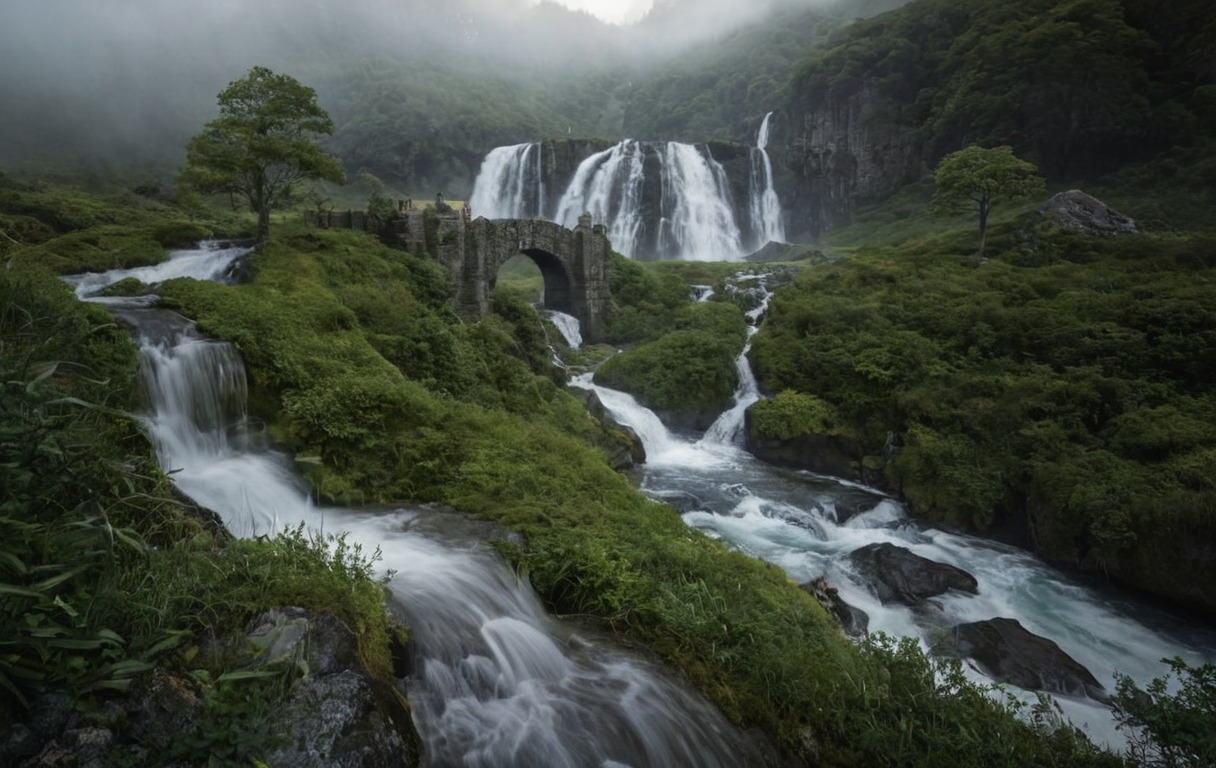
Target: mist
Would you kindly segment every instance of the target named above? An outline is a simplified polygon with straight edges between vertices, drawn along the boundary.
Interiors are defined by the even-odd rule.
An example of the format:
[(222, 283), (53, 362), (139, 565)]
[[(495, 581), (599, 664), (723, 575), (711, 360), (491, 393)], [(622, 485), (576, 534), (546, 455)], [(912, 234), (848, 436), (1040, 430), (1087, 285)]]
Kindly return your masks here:
[(163, 0), (17, 0), (6, 8), (0, 43), (0, 170), (78, 166), (106, 172), (119, 165), (163, 175), (181, 162), (185, 141), (216, 113), (215, 94), (257, 64), (288, 74), (317, 89), (323, 108), (339, 102), (341, 74), (383, 59), (416, 63), (420, 72), (452, 71), (493, 80), (552, 84), (545, 87), (576, 87), (571, 81), (597, 73), (624, 72), (629, 78), (782, 9), (861, 5), (867, 0), (657, 0), (638, 24), (615, 26), (547, 0), (285, 0), (212, 0), (206, 3)]

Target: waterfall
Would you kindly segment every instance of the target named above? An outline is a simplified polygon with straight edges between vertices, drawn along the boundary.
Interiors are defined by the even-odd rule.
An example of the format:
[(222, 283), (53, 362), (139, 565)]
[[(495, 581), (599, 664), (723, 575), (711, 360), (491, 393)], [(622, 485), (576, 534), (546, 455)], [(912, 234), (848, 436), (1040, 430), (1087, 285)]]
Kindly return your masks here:
[(472, 215), (493, 219), (504, 219), (508, 218), (525, 219), (544, 214), (543, 205), (544, 196), (541, 145), (537, 143), (525, 143), (493, 149), (485, 158), (479, 171), (469, 203)]
[(753, 251), (761, 248), (769, 242), (785, 242), (785, 234), (780, 201), (773, 185), (773, 177), (771, 160), (767, 150), (770, 134), (772, 111), (765, 115), (758, 134), (757, 145), (752, 154), (750, 181), (751, 224), (755, 237)]
[(575, 226), (581, 213), (590, 213), (594, 222), (606, 224), (609, 238), (616, 250), (626, 255), (631, 255), (638, 251), (643, 222), (642, 215), (642, 196), (644, 177), (644, 147), (639, 141), (626, 140), (608, 149), (590, 156), (580, 164), (558, 204), (555, 221), (567, 227)]
[[(656, 143), (624, 140), (581, 161), (552, 210), (552, 219), (566, 227), (576, 226), (579, 216), (589, 212), (595, 222), (604, 225), (615, 250), (630, 257), (693, 260), (733, 260), (741, 258), (743, 249), (729, 184), (724, 168), (711, 157), (707, 148), (673, 142)], [(544, 145), (518, 145), (493, 149), (486, 157), (476, 181), (471, 202), (475, 214), (494, 218), (516, 218), (549, 214), (540, 163)]]
[(738, 259), (742, 251), (739, 229), (735, 221), (727, 177), (721, 165), (692, 145), (670, 142), (665, 146), (662, 194), (662, 216), (659, 245), (659, 253), (676, 254), (680, 260), (716, 261)]
[(576, 349), (582, 346), (581, 328), (578, 319), (568, 314), (553, 310), (546, 310), (545, 314), (561, 334), (569, 347)]
[[(484, 540), (498, 534), (455, 513), (421, 509), (386, 512), (314, 508), (286, 458), (249, 437), (244, 366), (232, 345), (201, 339), (181, 317), (136, 303), (119, 309), (139, 330), (143, 379), (150, 409), (145, 420), (162, 468), (188, 497), (220, 515), (228, 529), (242, 536), (269, 534), (302, 521), (308, 528), (348, 532), (351, 542), (379, 549), (393, 604), (408, 620), (414, 661), (406, 685), (417, 728), (425, 745), (426, 766), (530, 767), (535, 766), (669, 766), (687, 768), (777, 764), (772, 747), (738, 729), (686, 681), (650, 661), (620, 649), (614, 638), (551, 619), (529, 587)], [(129, 275), (149, 283), (160, 267), (89, 276), (92, 291)], [(196, 252), (176, 252), (174, 259), (194, 259)]]
[[(748, 323), (747, 340), (735, 362), (737, 375), (739, 384), (734, 394), (732, 406), (718, 417), (703, 436), (702, 442), (731, 445), (739, 442), (742, 435), (746, 410), (760, 398), (759, 386), (747, 357), (752, 345), (752, 340), (758, 328), (759, 320), (766, 310), (771, 294), (768, 290), (764, 276), (754, 277), (761, 298), (758, 306), (747, 312)], [(740, 275), (738, 279), (742, 280), (744, 276)]]

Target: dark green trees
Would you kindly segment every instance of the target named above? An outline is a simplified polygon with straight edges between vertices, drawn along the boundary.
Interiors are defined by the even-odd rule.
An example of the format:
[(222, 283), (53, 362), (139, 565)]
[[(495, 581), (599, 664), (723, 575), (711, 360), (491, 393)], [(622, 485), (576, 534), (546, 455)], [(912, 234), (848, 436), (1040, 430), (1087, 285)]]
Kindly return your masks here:
[(221, 116), (211, 121), (187, 144), (187, 162), (181, 173), (182, 180), (202, 192), (210, 194), (225, 193), (245, 200), (258, 218), (257, 237), (259, 244), (268, 238), (271, 211), (288, 199), (299, 182), (306, 179), (322, 179), (342, 183), (344, 176), (339, 160), (319, 148), (316, 142), (319, 136), (333, 134), (333, 124), (328, 114), (317, 104), (315, 91), (287, 75), (279, 75), (264, 67), (252, 68), (244, 78), (234, 81), (217, 96)]
[(1021, 198), (1045, 191), (1044, 183), (1034, 164), (1018, 159), (1008, 145), (989, 149), (972, 146), (946, 156), (938, 165), (934, 176), (937, 189), (933, 202), (934, 211), (952, 213), (976, 210), (979, 218), (979, 235), (978, 256), (982, 258), (985, 252), (987, 223), (992, 207), (997, 201)]

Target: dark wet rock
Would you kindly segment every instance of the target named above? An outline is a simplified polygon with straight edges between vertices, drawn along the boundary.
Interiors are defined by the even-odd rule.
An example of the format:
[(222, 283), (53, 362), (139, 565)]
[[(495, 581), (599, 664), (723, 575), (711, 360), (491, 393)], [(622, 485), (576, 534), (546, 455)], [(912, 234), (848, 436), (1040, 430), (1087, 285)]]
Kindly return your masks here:
[(928, 598), (953, 590), (974, 594), (978, 594), (978, 586), (974, 577), (962, 569), (921, 557), (904, 548), (888, 543), (869, 544), (852, 552), (849, 556), (858, 573), (884, 604), (896, 602), (908, 605), (914, 605)]
[(972, 659), (988, 675), (999, 681), (1027, 689), (1074, 696), (1088, 696), (1102, 701), (1108, 698), (1105, 689), (1086, 668), (1062, 650), (1054, 641), (1030, 632), (1015, 619), (999, 617), (958, 625), (949, 630), (948, 641), (951, 650), (959, 656)]
[(864, 611), (849, 604), (840, 597), (836, 588), (827, 582), (826, 578), (820, 577), (812, 581), (802, 584), (800, 588), (812, 595), (840, 624), (844, 632), (851, 637), (859, 637), (865, 635), (868, 628), (868, 616)]
[(276, 747), (266, 758), (266, 764), (272, 768), (323, 768), (329, 766), (344, 766), (364, 768), (386, 768), (417, 763), (417, 757), (395, 729), (391, 720), (379, 714), (373, 689), (365, 675), (350, 669), (333, 674), (305, 677), (294, 685), (283, 709), (274, 716), (273, 732), (284, 736), (284, 743)]
[(305, 672), (291, 687), (285, 704), (274, 714), (271, 731), (282, 738), (265, 760), (270, 768), (320, 768), (334, 765), (355, 768), (375, 768), (416, 764), (418, 757), (416, 745), (402, 737), (397, 724), (409, 721), (403, 704), (369, 677), (359, 664), (356, 637), (352, 630), (331, 614), (312, 614), (299, 608), (289, 607), (266, 612), (250, 623), (247, 639), (253, 658), (251, 667), (289, 668)]
[(853, 518), (873, 510), (883, 497), (859, 489), (855, 491), (842, 490), (834, 500), (834, 520), (839, 525), (843, 525)]
[(352, 630), (331, 614), (312, 614), (298, 607), (287, 607), (266, 612), (254, 620), (247, 631), (247, 640), (256, 655), (255, 665), (260, 666), (283, 664), (317, 675), (332, 674), (358, 665), (357, 640)]
[(674, 508), (679, 514), (706, 509), (704, 502), (694, 494), (684, 491), (665, 491), (655, 494), (653, 498)]

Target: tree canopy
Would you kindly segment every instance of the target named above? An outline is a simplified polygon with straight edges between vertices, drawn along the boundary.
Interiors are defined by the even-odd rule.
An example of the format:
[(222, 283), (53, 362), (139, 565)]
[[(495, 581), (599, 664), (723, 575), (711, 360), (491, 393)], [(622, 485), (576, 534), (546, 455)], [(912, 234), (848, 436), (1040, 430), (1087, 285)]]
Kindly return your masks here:
[(1023, 198), (1044, 191), (1045, 185), (1034, 164), (1017, 158), (1009, 146), (986, 148), (971, 146), (944, 157), (937, 167), (934, 176), (937, 189), (933, 202), (934, 210), (945, 213), (955, 213), (975, 209), (979, 217), (979, 237), (978, 256), (984, 257), (988, 218), (993, 205), (1000, 200)]
[(315, 91), (289, 76), (276, 74), (266, 67), (255, 66), (244, 78), (234, 81), (217, 96), (221, 116), (211, 121), (187, 144), (187, 162), (181, 173), (183, 181), (202, 192), (210, 194), (225, 193), (245, 200), (258, 218), (257, 238), (260, 243), (268, 239), (270, 212), (286, 201), (301, 181), (308, 179), (323, 179), (339, 183), (344, 181), (343, 170), (337, 158), (322, 150), (317, 143), (319, 136), (333, 134), (333, 123), (326, 111), (317, 104)]

